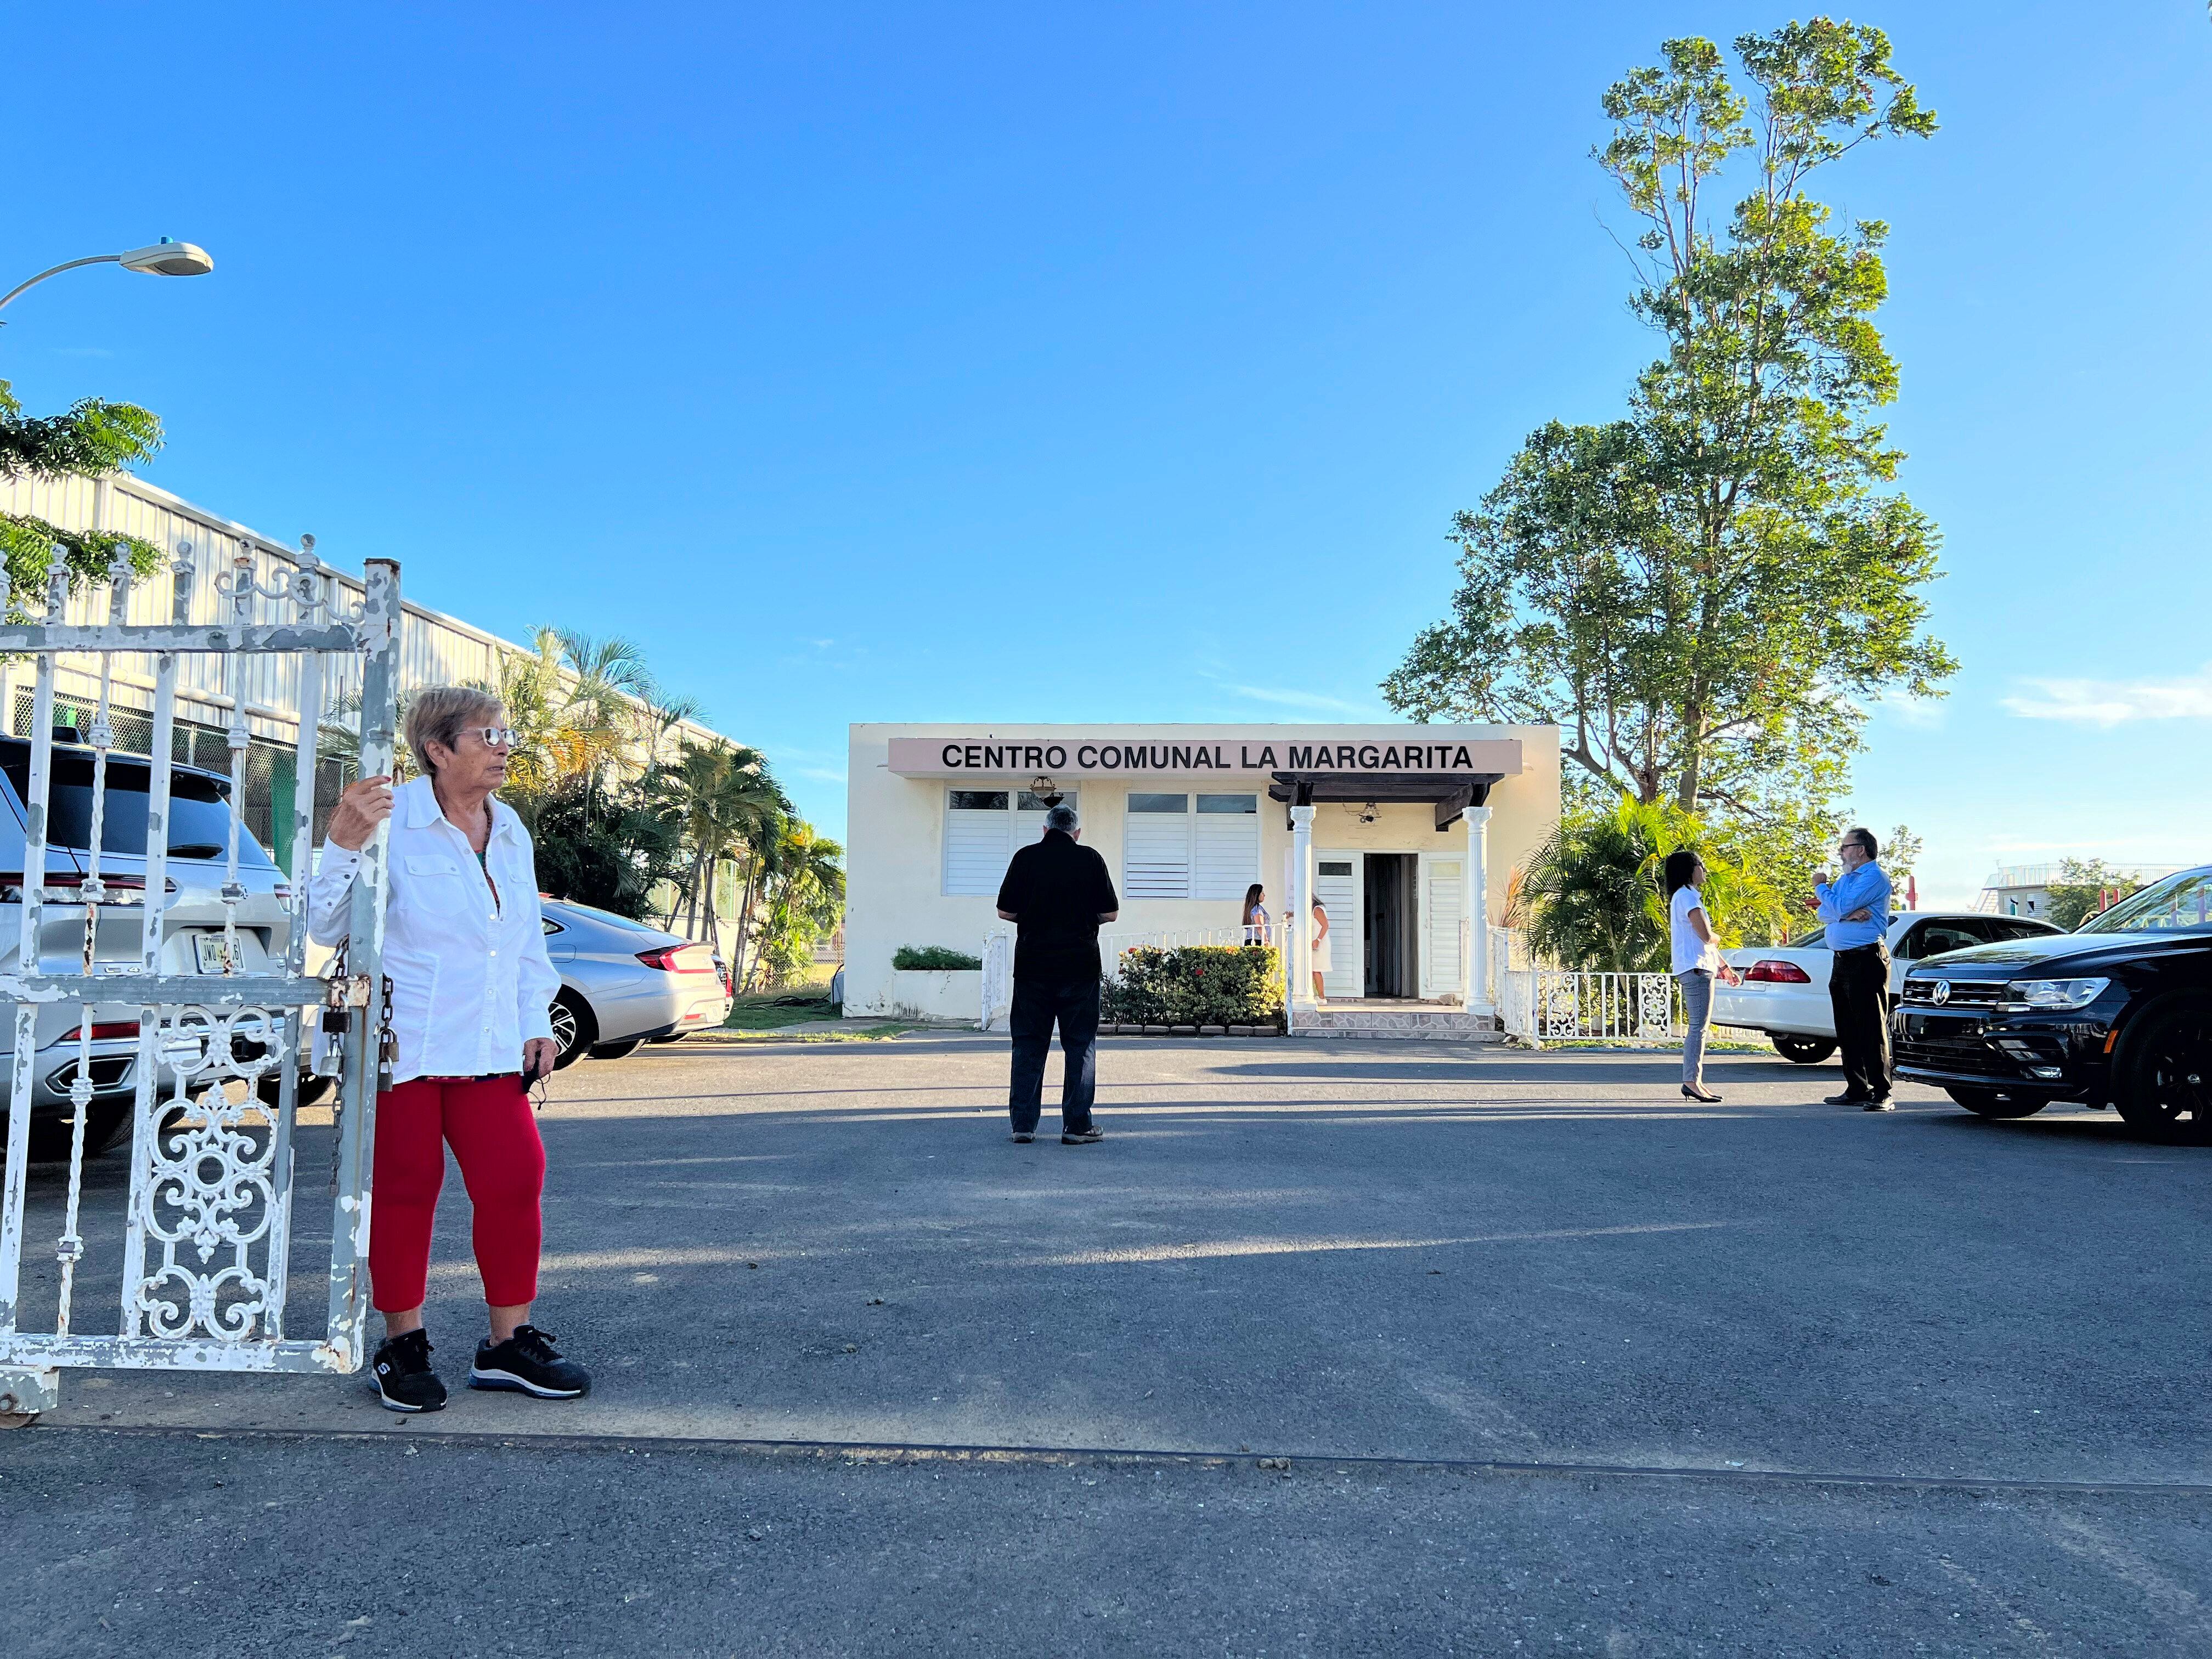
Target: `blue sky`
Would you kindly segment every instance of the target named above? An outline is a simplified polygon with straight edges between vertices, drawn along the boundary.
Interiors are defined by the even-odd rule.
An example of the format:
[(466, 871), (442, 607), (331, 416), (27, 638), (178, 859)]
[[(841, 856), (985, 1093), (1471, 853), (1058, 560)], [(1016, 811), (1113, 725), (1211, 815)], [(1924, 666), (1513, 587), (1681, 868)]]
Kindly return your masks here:
[[(218, 271), (191, 283), (73, 272), (9, 307), (0, 368), (34, 410), (94, 392), (149, 404), (171, 433), (154, 481), (279, 538), (312, 529), (331, 558), (399, 557), (413, 598), (514, 637), (539, 620), (632, 636), (722, 730), (766, 748), (811, 817), (842, 830), (844, 726), (852, 720), (1382, 719), (1376, 684), (1452, 590), (1446, 527), (1540, 421), (1609, 416), (1653, 347), (1623, 307), (1628, 274), (1605, 228), (1622, 220), (1590, 161), (1603, 86), (1677, 33), (1727, 38), (1802, 13), (1738, 5), (1261, 6), (245, 8), (26, 7), (10, 18), (12, 191), (0, 276), (169, 234), (209, 246)], [(2087, 853), (2152, 862), (2212, 859), (2212, 560), (2205, 556), (2212, 461), (2212, 33), (2199, 0), (2103, 7), (1914, 3), (1852, 14), (1882, 26), (1945, 130), (1929, 144), (1876, 146), (1832, 177), (1829, 199), (1893, 226), (1887, 335), (1903, 366), (1904, 485), (1947, 536), (1934, 623), (1965, 665), (1941, 704), (1878, 712), (1856, 773), (1859, 814), (1924, 835), (1923, 896), (1963, 900), (1992, 864)]]

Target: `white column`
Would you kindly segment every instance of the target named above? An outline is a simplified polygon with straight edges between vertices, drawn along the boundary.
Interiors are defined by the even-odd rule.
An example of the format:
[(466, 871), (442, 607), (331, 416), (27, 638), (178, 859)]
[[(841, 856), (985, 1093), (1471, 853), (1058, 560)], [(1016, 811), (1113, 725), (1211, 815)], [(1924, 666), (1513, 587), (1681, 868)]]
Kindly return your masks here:
[(1463, 964), (1463, 1006), (1472, 1012), (1495, 1012), (1490, 982), (1490, 910), (1486, 849), (1486, 826), (1492, 810), (1484, 805), (1468, 808), (1464, 815), (1468, 824), (1469, 902), (1466, 909), (1473, 922), (1469, 935), (1468, 961)]
[(1309, 804), (1293, 805), (1289, 809), (1292, 824), (1292, 894), (1289, 917), (1291, 975), (1291, 1000), (1294, 1007), (1309, 1008), (1314, 1006), (1311, 981), (1312, 828), (1316, 809)]

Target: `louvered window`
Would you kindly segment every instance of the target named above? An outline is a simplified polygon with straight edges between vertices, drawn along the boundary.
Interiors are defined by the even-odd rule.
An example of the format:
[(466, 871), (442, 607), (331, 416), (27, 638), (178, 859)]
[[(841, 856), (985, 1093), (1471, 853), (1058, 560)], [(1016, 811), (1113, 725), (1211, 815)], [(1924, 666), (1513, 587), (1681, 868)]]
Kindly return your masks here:
[(1132, 793), (1127, 799), (1122, 894), (1127, 898), (1242, 899), (1249, 885), (1258, 878), (1259, 843), (1256, 795)]
[[(948, 790), (945, 835), (944, 893), (948, 896), (997, 896), (1014, 848), (1036, 840), (1042, 831), (1046, 803), (1027, 791), (953, 789)], [(1065, 804), (1076, 807), (1079, 798), (1074, 791), (1065, 793)]]

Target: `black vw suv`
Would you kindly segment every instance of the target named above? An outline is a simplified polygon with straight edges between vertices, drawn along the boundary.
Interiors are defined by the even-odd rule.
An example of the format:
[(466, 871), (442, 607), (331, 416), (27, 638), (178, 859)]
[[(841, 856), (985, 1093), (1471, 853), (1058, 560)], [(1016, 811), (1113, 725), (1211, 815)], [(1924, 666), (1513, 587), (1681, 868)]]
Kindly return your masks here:
[(1968, 1110), (1996, 1119), (2025, 1117), (2057, 1098), (2116, 1107), (2130, 1124), (2155, 1129), (2186, 1126), (2200, 1137), (2212, 1137), (2212, 865), (2176, 873), (2132, 896), (2070, 933), (2034, 937), (1949, 953), (1912, 968), (1893, 1018), (1897, 1074), (1942, 1087)]

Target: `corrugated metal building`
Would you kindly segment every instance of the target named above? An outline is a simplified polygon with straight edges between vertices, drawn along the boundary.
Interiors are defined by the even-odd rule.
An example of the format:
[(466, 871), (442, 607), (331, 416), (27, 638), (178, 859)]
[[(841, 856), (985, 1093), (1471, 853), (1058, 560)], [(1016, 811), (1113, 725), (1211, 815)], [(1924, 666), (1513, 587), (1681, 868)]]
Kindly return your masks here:
[[(244, 556), (264, 588), (299, 567), (295, 551), (131, 476), (120, 474), (100, 480), (0, 478), (0, 511), (39, 517), (65, 529), (131, 533), (173, 554), (189, 542), (197, 574), (191, 616), (197, 620), (224, 614), (229, 602), (216, 586)], [(251, 733), (244, 817), (250, 830), (284, 862), (289, 862), (295, 748), (299, 734), (298, 664), (289, 658), (261, 657), (240, 665), (215, 656), (189, 655), (179, 663), (176, 760), (228, 772), (228, 732), (234, 697), (242, 694)], [(496, 684), (501, 654), (518, 654), (521, 647), (410, 600), (403, 600), (401, 690), (440, 684)], [(113, 723), (120, 744), (144, 752), (150, 739), (153, 682), (150, 661), (137, 657), (116, 661)], [(89, 723), (98, 695), (97, 670), (72, 667), (65, 658), (56, 666), (56, 723)], [(32, 712), (32, 665), (21, 661), (0, 664), (0, 717), (11, 734), (27, 735)], [(168, 621), (170, 583), (163, 579), (133, 589), (127, 621), (149, 623)], [(327, 664), (325, 692), (334, 703), (356, 689), (354, 665)], [(318, 788), (318, 836), (337, 790), (337, 763), (329, 763)], [(708, 727), (686, 720), (676, 730), (696, 742), (727, 741)], [(106, 620), (91, 614), (88, 595), (72, 601), (71, 621)], [(255, 616), (274, 619), (279, 602), (256, 599)], [(338, 574), (351, 600), (361, 598), (359, 579)], [(242, 687), (228, 683), (232, 672), (243, 672)], [(403, 598), (410, 573), (402, 566)]]

